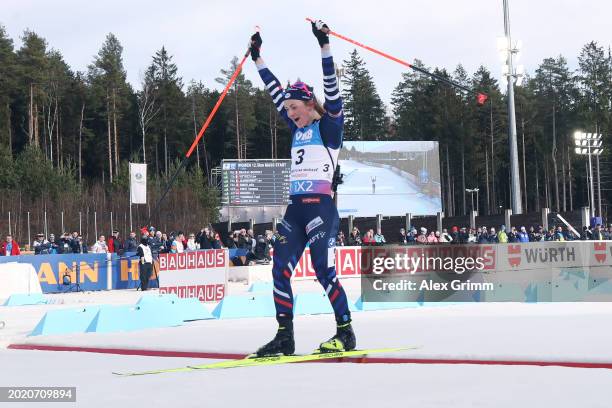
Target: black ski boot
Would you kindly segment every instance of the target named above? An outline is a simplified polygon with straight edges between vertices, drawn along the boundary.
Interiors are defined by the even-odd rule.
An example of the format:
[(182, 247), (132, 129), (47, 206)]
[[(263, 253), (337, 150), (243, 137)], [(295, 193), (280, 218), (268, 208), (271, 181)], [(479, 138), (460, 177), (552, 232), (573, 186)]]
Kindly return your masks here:
[(339, 324), (338, 323), (336, 335), (327, 341), (322, 343), (319, 348), (320, 352), (323, 353), (337, 352), (354, 350), (356, 346), (356, 338), (350, 322), (347, 323)]
[(269, 342), (257, 350), (254, 357), (279, 356), (280, 355), (292, 355), (295, 351), (295, 345), (292, 321), (285, 321), (283, 322), (279, 322), (279, 327), (276, 336)]

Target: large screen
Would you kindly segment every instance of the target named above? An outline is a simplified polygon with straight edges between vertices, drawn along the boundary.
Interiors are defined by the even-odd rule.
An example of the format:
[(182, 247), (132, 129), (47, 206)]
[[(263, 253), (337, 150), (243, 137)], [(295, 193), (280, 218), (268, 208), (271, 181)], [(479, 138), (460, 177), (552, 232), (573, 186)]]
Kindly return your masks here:
[(291, 160), (222, 160), (222, 205), (227, 206), (284, 206), (288, 204), (289, 182)]
[(384, 216), (396, 216), (411, 213), (415, 215), (430, 215), (441, 211), (440, 169), (437, 141), (391, 141), (387, 142), (371, 141), (345, 142), (339, 156), (339, 164), (344, 178), (338, 189), (338, 210), (341, 217), (352, 215), (356, 217), (371, 217), (380, 214)]

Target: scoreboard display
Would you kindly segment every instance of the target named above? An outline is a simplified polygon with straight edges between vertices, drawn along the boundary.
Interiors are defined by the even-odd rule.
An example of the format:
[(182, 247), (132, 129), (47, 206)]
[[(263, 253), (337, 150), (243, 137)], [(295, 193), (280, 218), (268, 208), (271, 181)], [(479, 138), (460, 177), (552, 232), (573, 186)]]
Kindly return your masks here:
[(288, 204), (290, 183), (290, 160), (222, 160), (222, 205), (227, 206), (284, 206)]

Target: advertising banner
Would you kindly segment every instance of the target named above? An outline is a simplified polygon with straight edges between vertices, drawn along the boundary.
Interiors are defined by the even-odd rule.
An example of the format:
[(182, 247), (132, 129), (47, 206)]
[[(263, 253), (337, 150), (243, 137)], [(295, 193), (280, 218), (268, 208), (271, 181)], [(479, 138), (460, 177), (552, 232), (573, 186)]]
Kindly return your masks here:
[(224, 297), (226, 286), (229, 263), (227, 249), (212, 249), (170, 254), (159, 254), (159, 269), (160, 293), (173, 293), (182, 298), (196, 297), (203, 302), (212, 302), (219, 301)]

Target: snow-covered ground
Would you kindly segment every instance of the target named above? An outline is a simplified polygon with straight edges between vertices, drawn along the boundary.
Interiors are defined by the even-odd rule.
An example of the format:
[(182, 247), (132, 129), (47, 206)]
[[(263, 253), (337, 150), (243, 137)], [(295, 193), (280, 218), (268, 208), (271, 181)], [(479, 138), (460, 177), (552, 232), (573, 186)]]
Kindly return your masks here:
[[(417, 187), (406, 178), (401, 176), (386, 168), (371, 166), (352, 160), (342, 160), (340, 163), (345, 182), (339, 186), (338, 197), (338, 210), (341, 215), (351, 214), (357, 217), (377, 216), (375, 214), (396, 215), (402, 215), (409, 213), (421, 215), (434, 214), (442, 210), (440, 200), (434, 200), (421, 193)], [(376, 181), (372, 182), (374, 176)]]
[[(48, 295), (54, 303), (49, 305), (0, 308), (0, 320), (7, 324), (0, 332), (0, 386), (77, 386), (77, 406), (88, 407), (167, 406), (186, 407), (263, 407), (280, 403), (296, 407), (328, 406), (381, 407), (415, 406), (420, 407), (610, 407), (608, 385), (612, 383), (612, 370), (556, 367), (428, 364), (381, 364), (317, 363), (169, 374), (124, 378), (113, 376), (111, 371), (136, 371), (215, 361), (192, 358), (148, 357), (90, 353), (12, 350), (4, 348), (9, 344), (37, 343), (50, 345), (205, 352), (249, 353), (273, 336), (276, 325), (273, 318), (195, 321), (179, 327), (107, 334), (83, 334), (25, 337), (47, 310), (82, 305), (135, 303), (142, 294), (133, 290)], [(359, 348), (420, 345), (420, 349), (391, 355), (397, 357), (461, 359), (584, 362), (612, 363), (612, 303), (550, 303), (544, 304), (490, 303), (486, 304), (458, 304), (395, 310), (353, 313)], [(334, 323), (331, 315), (297, 316), (295, 322), (297, 352), (308, 352), (333, 333)], [(321, 290), (315, 282), (295, 282), (295, 293)], [(358, 279), (344, 279), (350, 299), (356, 299), (359, 290)], [(246, 291), (246, 285), (232, 283), (228, 292), (238, 294)]]

